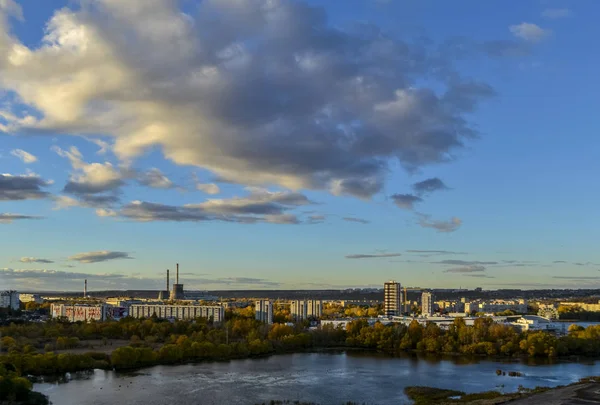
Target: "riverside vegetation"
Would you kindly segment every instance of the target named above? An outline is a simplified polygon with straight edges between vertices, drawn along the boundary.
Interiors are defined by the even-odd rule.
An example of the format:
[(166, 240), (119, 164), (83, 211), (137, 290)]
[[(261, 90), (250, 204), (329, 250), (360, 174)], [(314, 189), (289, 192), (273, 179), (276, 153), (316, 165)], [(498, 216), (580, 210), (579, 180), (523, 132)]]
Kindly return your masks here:
[[(193, 321), (179, 321), (171, 322), (154, 318), (144, 319), (125, 318), (119, 321), (79, 323), (68, 323), (55, 320), (45, 323), (28, 323), (1, 327), (2, 347), (6, 353), (0, 357), (0, 385), (8, 387), (1, 392), (10, 392), (13, 399), (23, 398), (30, 387), (22, 377), (59, 374), (92, 369), (130, 369), (161, 364), (173, 364), (191, 361), (210, 361), (236, 359), (282, 353), (333, 348), (346, 349), (355, 348), (378, 351), (390, 355), (395, 355), (409, 351), (471, 355), (518, 357), (600, 356), (600, 326), (591, 326), (586, 329), (573, 325), (567, 336), (557, 337), (545, 332), (518, 332), (510, 326), (494, 323), (488, 318), (478, 318), (473, 326), (468, 326), (458, 317), (446, 331), (431, 323), (424, 327), (414, 320), (409, 326), (394, 324), (386, 326), (380, 323), (370, 326), (366, 320), (354, 320), (345, 329), (328, 327), (307, 331), (307, 323), (290, 326), (283, 324), (265, 325), (255, 320), (251, 310), (228, 311), (224, 324), (213, 324), (210, 320), (199, 318)], [(107, 343), (114, 339), (125, 340), (129, 343), (110, 352), (69, 353), (68, 349), (83, 345), (87, 341), (103, 341)]]

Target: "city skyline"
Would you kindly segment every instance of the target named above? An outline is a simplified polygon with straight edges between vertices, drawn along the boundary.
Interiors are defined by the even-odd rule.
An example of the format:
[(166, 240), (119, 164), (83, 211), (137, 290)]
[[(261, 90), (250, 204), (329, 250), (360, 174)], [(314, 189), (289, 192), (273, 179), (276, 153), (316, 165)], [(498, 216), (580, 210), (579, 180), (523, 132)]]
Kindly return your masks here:
[(179, 261), (185, 289), (319, 289), (381, 286), (387, 280), (429, 288), (600, 288), (600, 254), (594, 246), (600, 235), (596, 204), (600, 191), (593, 187), (600, 143), (592, 109), (600, 86), (594, 75), (600, 57), (589, 49), (600, 30), (593, 17), (600, 9), (598, 2), (524, 2), (508, 9), (500, 3), (467, 0), (462, 2), (352, 0), (347, 2), (206, 0), (202, 2), (134, 0), (14, 2), (0, 2), (0, 283), (3, 289), (80, 291), (86, 278), (90, 291), (118, 289), (165, 289), (164, 273)]

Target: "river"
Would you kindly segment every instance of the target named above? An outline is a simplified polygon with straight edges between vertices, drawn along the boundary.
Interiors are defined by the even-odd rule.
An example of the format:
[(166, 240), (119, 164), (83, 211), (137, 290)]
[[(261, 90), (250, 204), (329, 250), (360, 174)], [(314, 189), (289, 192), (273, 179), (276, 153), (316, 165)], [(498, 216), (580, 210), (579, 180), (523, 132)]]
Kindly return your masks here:
[[(474, 392), (498, 389), (505, 392), (517, 391), (519, 384), (528, 387), (565, 385), (586, 376), (600, 375), (600, 362), (573, 363), (561, 362), (552, 364), (530, 365), (519, 362), (498, 362), (487, 360), (478, 361), (427, 359), (411, 356), (392, 358), (352, 353), (306, 353), (274, 356), (266, 358), (172, 366), (158, 366), (131, 373), (122, 373), (100, 370), (76, 375), (67, 383), (36, 383), (34, 389), (49, 396), (54, 405), (113, 405), (118, 404), (139, 405), (190, 404), (205, 405), (214, 404), (241, 405), (261, 403), (276, 399), (300, 400), (339, 405), (346, 401), (384, 405), (410, 404), (403, 392), (405, 386), (424, 385)], [(496, 369), (522, 372), (524, 377), (496, 376)]]

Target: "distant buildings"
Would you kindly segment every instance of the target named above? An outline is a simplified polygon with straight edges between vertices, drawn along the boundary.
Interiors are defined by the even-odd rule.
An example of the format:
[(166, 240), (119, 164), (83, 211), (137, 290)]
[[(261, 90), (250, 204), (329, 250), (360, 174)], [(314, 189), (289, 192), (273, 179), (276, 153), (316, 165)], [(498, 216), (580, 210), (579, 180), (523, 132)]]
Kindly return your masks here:
[(559, 305), (564, 306), (575, 306), (580, 307), (583, 311), (596, 312), (600, 312), (600, 301), (596, 304), (592, 304), (580, 302), (560, 302)]
[(181, 305), (144, 304), (140, 305), (132, 305), (129, 309), (129, 315), (135, 318), (149, 318), (155, 315), (157, 318), (168, 319), (189, 320), (197, 318), (204, 318), (211, 319), (215, 322), (222, 322), (224, 318), (225, 309), (221, 306)]
[(20, 294), (19, 298), (22, 303), (33, 302), (40, 304), (44, 302), (44, 300), (41, 296), (40, 294)]
[(300, 321), (312, 318), (320, 318), (322, 315), (322, 300), (292, 300), (291, 303), (291, 314), (292, 318), (296, 321)]
[(394, 281), (389, 281), (384, 284), (384, 314), (389, 317), (393, 316), (397, 316), (401, 314), (401, 284)]
[(528, 302), (524, 299), (516, 299), (512, 300), (490, 300), (492, 301), (477, 300), (465, 303), (465, 312), (468, 313), (476, 312), (493, 313), (503, 312), (509, 310), (523, 314), (527, 313), (528, 309)]
[(421, 311), (422, 315), (433, 315), (434, 311), (433, 302), (433, 296), (431, 292), (423, 292), (421, 296)]
[(257, 300), (255, 303), (255, 319), (264, 323), (269, 324), (273, 324), (273, 305), (271, 301), (267, 300)]
[(20, 306), (19, 292), (12, 290), (7, 290), (5, 291), (0, 291), (0, 308), (18, 310)]

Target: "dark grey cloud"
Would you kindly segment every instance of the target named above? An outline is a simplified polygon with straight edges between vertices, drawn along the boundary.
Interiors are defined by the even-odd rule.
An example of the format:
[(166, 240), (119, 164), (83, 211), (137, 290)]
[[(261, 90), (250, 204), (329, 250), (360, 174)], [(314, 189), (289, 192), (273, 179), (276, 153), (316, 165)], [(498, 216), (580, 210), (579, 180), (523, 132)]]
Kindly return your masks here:
[(462, 220), (460, 218), (454, 217), (447, 221), (439, 220), (431, 220), (429, 215), (417, 214), (418, 218), (417, 222), (421, 227), (434, 229), (439, 232), (446, 233), (453, 232), (459, 229), (462, 224)]
[(19, 262), (24, 263), (40, 263), (47, 264), (54, 263), (54, 261), (47, 259), (31, 257), (21, 257), (19, 260)]
[(483, 272), (487, 269), (484, 266), (480, 265), (465, 265), (467, 266), (463, 266), (451, 268), (444, 271), (444, 272), (449, 273), (470, 273)]
[[(271, 184), (298, 189), (319, 189), (366, 199), (381, 191), (391, 167), (398, 164), (411, 171), (432, 164), (451, 161), (478, 133), (469, 116), (474, 107), (492, 95), (488, 85), (462, 79), (453, 65), (456, 46), (400, 39), (371, 24), (358, 24), (346, 30), (330, 23), (325, 9), (297, 1), (237, 1), (233, 7), (229, 1), (202, 1), (197, 12), (184, 14), (174, 2), (126, 1), (97, 2), (69, 13), (70, 22), (94, 34), (86, 39), (87, 49), (104, 49), (102, 63), (83, 54), (79, 64), (72, 65), (73, 41), (51, 43), (53, 56), (41, 72), (37, 57), (46, 47), (31, 49), (32, 56), (19, 65), (0, 63), (1, 73), (19, 96), (22, 88), (33, 86), (46, 96), (45, 103), (36, 103), (41, 118), (27, 128), (20, 119), (10, 123), (14, 131), (43, 130), (74, 134), (100, 134), (114, 139), (113, 149), (122, 161), (131, 160), (155, 146), (176, 164), (203, 167), (220, 178), (242, 184)], [(64, 189), (73, 194), (97, 194), (120, 187), (120, 178), (94, 184), (73, 178)], [(84, 73), (90, 82), (99, 84), (81, 93), (77, 87), (67, 94), (55, 95), (51, 89), (63, 78), (68, 64), (70, 76), (77, 77)], [(56, 104), (52, 101), (64, 101), (75, 113), (57, 120), (43, 106)], [(147, 21), (161, 21), (161, 35), (148, 35)], [(55, 25), (48, 24), (48, 38), (61, 36)], [(105, 80), (107, 70), (116, 72), (109, 85)], [(37, 79), (25, 87), (23, 80)]]
[(0, 174), (0, 201), (14, 201), (19, 200), (42, 199), (48, 197), (49, 193), (41, 189), (51, 184), (40, 177), (36, 175), (22, 175)]
[(81, 253), (71, 256), (68, 259), (72, 261), (77, 261), (81, 263), (94, 263), (101, 262), (118, 259), (132, 259), (128, 252), (112, 251), (106, 251), (97, 251)]
[(433, 192), (435, 191), (448, 189), (448, 188), (443, 181), (436, 177), (413, 184), (412, 188), (417, 195), (421, 195)]
[(556, 260), (558, 261), (554, 261), (552, 262), (556, 264), (559, 263), (568, 263), (568, 262), (560, 260)]
[(0, 213), (0, 224), (7, 224), (11, 223), (16, 220), (38, 219), (40, 219), (43, 217), (18, 214), (8, 213)]
[(410, 194), (395, 194), (391, 196), (391, 197), (395, 205), (402, 209), (411, 210), (414, 208), (414, 204), (418, 203), (423, 201), (423, 199), (417, 196)]
[(345, 221), (350, 222), (354, 222), (363, 224), (367, 224), (371, 222), (369, 220), (353, 217), (343, 217), (342, 219)]
[(398, 257), (402, 255), (399, 253), (379, 253), (375, 254), (356, 254), (346, 255), (345, 257), (348, 259), (358, 259), (379, 258)]
[(460, 266), (483, 265), (494, 265), (499, 263), (495, 261), (481, 261), (465, 260), (449, 259), (445, 259), (447, 260), (436, 261), (430, 263), (441, 264), (453, 265)]

